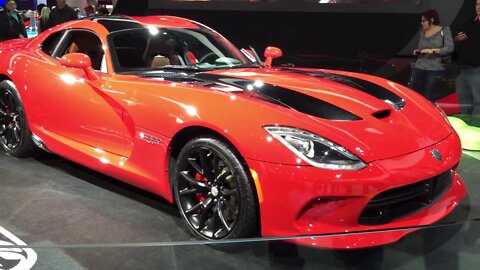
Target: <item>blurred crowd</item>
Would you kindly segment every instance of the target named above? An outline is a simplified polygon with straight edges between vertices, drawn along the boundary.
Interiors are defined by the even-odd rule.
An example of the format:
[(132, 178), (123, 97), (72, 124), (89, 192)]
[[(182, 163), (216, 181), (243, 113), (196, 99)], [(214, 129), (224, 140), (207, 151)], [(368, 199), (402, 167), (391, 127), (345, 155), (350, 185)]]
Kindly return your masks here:
[(23, 38), (27, 37), (27, 29), (39, 33), (46, 30), (54, 26), (68, 21), (96, 15), (109, 15), (111, 11), (105, 6), (88, 5), (84, 7), (72, 7), (67, 4), (65, 0), (56, 0), (56, 5), (52, 6), (48, 6), (44, 4), (39, 4), (36, 10), (17, 10), (17, 4), (15, 0), (7, 0), (5, 7), (0, 7), (0, 41), (17, 38)]

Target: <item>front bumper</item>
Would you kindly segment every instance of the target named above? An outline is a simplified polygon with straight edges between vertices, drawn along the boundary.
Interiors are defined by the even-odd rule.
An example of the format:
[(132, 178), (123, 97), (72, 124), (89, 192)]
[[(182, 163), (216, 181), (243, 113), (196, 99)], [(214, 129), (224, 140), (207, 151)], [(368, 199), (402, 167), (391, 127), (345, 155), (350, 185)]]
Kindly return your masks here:
[[(428, 225), (440, 220), (453, 210), (466, 193), (464, 183), (455, 171), (462, 154), (458, 136), (453, 132), (449, 137), (436, 144), (421, 150), (401, 156), (372, 162), (364, 169), (357, 171), (335, 171), (316, 168), (309, 166), (299, 166), (269, 163), (247, 159), (248, 166), (258, 174), (256, 183), (259, 196), (262, 235), (266, 237), (299, 236), (338, 233), (350, 233), (332, 237), (321, 237), (301, 238), (295, 241), (307, 245), (334, 248), (359, 248), (387, 244), (398, 240), (416, 229), (376, 232), (372, 231)], [(377, 195), (386, 191), (431, 179), (451, 170), (451, 184), (430, 204), (385, 223), (372, 225), (360, 224), (359, 219), (368, 203)], [(431, 153), (435, 149), (442, 154), (442, 160), (435, 159)], [(363, 231), (371, 232), (362, 234), (350, 234)]]

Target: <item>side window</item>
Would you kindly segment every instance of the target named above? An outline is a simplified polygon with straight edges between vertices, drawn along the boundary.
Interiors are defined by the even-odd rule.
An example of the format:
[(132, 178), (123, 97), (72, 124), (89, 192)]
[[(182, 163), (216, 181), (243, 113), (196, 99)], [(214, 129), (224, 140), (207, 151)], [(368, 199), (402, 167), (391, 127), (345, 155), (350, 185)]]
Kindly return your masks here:
[(56, 55), (59, 58), (66, 54), (71, 53), (83, 53), (89, 56), (91, 60), (92, 66), (95, 70), (104, 71), (104, 68), (102, 68), (102, 64), (104, 56), (104, 52), (101, 41), (94, 33), (87, 31), (70, 31), (67, 37)]
[(147, 47), (149, 33), (145, 30), (140, 30), (138, 31), (126, 31), (118, 35), (113, 38), (113, 47), (117, 56), (119, 68), (139, 68), (146, 67), (143, 59), (143, 55)]
[(51, 35), (47, 38), (44, 41), (41, 45), (41, 48), (43, 52), (51, 56), (53, 55), (55, 48), (58, 43), (64, 32), (62, 31), (60, 32), (58, 32)]

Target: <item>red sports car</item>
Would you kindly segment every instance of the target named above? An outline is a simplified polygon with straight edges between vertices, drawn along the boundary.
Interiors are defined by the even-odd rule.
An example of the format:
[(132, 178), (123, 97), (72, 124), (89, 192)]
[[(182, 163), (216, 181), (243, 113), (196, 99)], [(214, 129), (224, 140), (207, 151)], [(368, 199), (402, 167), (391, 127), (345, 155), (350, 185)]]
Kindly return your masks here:
[[(254, 50), (239, 50), (217, 32), (197, 22), (170, 16), (134, 17), (113, 16), (86, 19), (67, 23), (44, 32), (35, 38), (9, 41), (0, 44), (0, 140), (4, 150), (15, 158), (30, 155), (35, 145), (88, 167), (157, 194), (176, 204), (188, 230), (202, 239), (215, 240), (254, 236), (298, 236), (357, 231), (368, 231), (431, 224), (446, 216), (465, 195), (465, 187), (456, 170), (461, 154), (459, 138), (440, 110), (416, 93), (397, 83), (369, 75), (348, 72), (271, 66), (272, 59), (282, 55), (280, 50), (269, 46), (265, 52), (266, 60), (262, 62)], [(396, 241), (412, 230), (385, 233), (349, 234), (333, 238), (303, 238), (302, 243), (340, 248), (374, 246)]]

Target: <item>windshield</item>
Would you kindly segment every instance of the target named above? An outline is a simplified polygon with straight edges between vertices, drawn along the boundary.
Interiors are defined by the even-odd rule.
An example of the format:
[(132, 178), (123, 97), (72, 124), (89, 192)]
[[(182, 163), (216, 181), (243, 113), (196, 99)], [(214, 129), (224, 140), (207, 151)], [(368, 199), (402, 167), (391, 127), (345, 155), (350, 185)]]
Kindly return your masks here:
[(254, 65), (240, 51), (227, 40), (215, 32), (204, 28), (200, 29), (174, 28), (157, 28), (149, 27), (147, 28), (122, 30), (110, 34), (108, 38), (110, 48), (112, 49), (112, 58), (116, 72), (143, 71), (171, 68), (209, 70), (213, 69), (239, 67)]

